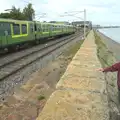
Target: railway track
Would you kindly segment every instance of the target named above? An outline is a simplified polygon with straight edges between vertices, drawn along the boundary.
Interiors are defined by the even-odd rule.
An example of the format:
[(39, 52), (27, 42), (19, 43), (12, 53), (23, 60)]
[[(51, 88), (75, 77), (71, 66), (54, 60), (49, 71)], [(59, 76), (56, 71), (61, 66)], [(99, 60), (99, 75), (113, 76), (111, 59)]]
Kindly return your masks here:
[[(72, 35), (62, 38), (55, 40), (57, 41), (52, 41), (48, 43), (47, 42), (47, 46), (44, 44), (36, 46), (31, 49), (27, 49), (10, 55), (2, 58), (0, 60), (0, 97), (0, 102), (4, 102), (4, 99), (8, 97), (10, 95), (14, 93), (14, 88), (18, 88), (16, 87), (19, 86), (27, 82), (27, 81), (32, 73), (39, 69), (41, 69), (49, 62), (53, 60), (59, 55), (60, 55), (65, 48), (74, 43), (74, 39), (75, 41), (75, 42), (81, 39), (83, 35), (83, 34), (78, 33), (80, 34), (76, 34)], [(78, 37), (79, 35), (79, 39)]]
[[(39, 45), (28, 49), (26, 49), (22, 51), (15, 53), (10, 54), (4, 57), (4, 56), (0, 58), (0, 69), (6, 66), (7, 65), (11, 64), (11, 63), (23, 58), (32, 54), (36, 52), (39, 52), (41, 50), (56, 44), (62, 41), (62, 40), (66, 40), (73, 36), (74, 35), (69, 35), (71, 36), (65, 36), (67, 37), (56, 39), (58, 40), (51, 41), (47, 43)], [(46, 45), (47, 44), (47, 47)]]
[[(24, 53), (22, 54), (21, 52), (20, 54), (16, 53), (13, 55), (13, 59), (10, 55), (4, 58), (0, 59), (0, 81), (1, 81), (10, 76), (14, 74), (20, 70), (23, 69), (29, 65), (33, 63), (39, 59), (44, 58), (42, 57), (46, 56), (52, 52), (66, 44), (77, 37), (78, 35), (72, 35), (68, 36), (64, 38), (62, 38), (56, 41), (51, 42), (51, 43), (46, 46), (44, 45), (40, 47), (37, 47), (31, 50), (27, 50), (25, 51), (27, 52), (23, 51)], [(80, 37), (80, 34), (79, 35)]]

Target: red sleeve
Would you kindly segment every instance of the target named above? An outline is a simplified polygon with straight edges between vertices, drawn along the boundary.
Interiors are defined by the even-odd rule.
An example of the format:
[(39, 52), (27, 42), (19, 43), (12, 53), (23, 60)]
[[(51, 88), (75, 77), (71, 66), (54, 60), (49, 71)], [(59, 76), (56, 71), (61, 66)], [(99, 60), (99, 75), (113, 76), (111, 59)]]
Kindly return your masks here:
[(113, 65), (109, 67), (105, 68), (104, 68), (103, 72), (114, 72), (120, 70), (120, 62), (116, 63)]

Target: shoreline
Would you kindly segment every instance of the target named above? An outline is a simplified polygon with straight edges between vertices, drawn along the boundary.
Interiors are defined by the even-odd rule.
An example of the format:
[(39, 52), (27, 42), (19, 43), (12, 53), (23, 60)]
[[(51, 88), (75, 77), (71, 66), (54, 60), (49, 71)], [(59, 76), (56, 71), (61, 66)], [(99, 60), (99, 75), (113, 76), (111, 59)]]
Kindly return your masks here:
[(117, 42), (104, 34), (99, 31), (96, 32), (101, 36), (99, 37), (103, 37), (101, 38), (105, 41), (104, 42), (107, 46), (110, 51), (113, 52), (115, 57), (117, 61), (120, 61), (120, 51), (119, 53), (120, 49), (120, 43)]
[(120, 45), (120, 43), (111, 38), (103, 33), (99, 31), (98, 32), (102, 35), (106, 37), (106, 38), (111, 40), (116, 43)]
[(106, 34), (101, 32), (101, 31), (98, 30), (98, 32), (104, 35), (108, 38), (114, 41), (119, 44), (120, 44), (120, 41), (114, 39), (114, 37), (112, 38), (107, 35)]

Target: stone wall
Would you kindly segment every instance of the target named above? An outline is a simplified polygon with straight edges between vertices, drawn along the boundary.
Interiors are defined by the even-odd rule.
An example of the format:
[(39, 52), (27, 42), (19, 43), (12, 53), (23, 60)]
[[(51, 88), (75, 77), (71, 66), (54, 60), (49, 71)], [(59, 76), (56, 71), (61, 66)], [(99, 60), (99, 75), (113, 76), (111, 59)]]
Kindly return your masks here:
[(97, 47), (95, 43), (95, 40), (93, 31), (91, 31), (88, 35), (81, 47), (76, 54), (69, 65), (68, 66), (65, 73), (64, 74), (61, 78), (56, 87), (56, 91), (51, 95), (42, 111), (39, 115), (37, 119), (38, 120), (109, 120), (109, 111), (107, 94), (106, 89), (106, 82), (102, 73), (96, 70), (97, 69), (102, 66), (101, 65), (96, 54), (96, 49)]
[[(109, 106), (110, 114), (110, 120), (120, 120), (120, 103), (118, 99), (118, 95), (117, 82), (117, 74), (116, 72), (112, 73), (110, 72), (108, 73), (104, 73), (104, 79), (105, 79), (107, 84), (106, 85), (108, 97)], [(102, 38), (98, 32), (95, 32), (95, 42), (97, 45), (97, 54), (100, 61), (103, 67), (103, 68), (109, 66), (110, 66), (116, 62), (116, 60), (112, 51), (110, 51), (110, 48), (109, 50), (106, 44), (105, 44)]]

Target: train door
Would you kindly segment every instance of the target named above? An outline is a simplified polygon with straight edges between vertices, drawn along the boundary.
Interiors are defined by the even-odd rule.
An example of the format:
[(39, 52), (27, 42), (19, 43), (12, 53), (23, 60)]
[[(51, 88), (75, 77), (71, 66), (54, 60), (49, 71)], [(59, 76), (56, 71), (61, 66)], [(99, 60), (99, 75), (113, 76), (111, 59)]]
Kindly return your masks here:
[(48, 26), (49, 36), (51, 36), (51, 25), (49, 24)]
[(0, 35), (0, 49), (2, 46), (2, 37)]
[(40, 22), (39, 26), (40, 32), (40, 39), (42, 35), (42, 27)]
[(49, 26), (49, 35), (52, 36), (53, 27), (51, 23)]
[(2, 40), (1, 29), (1, 24), (0, 26), (0, 49), (2, 46)]
[(4, 22), (0, 22), (0, 45), (1, 47), (6, 46), (8, 45), (8, 41), (9, 37), (11, 34), (11, 30), (10, 23)]
[(3, 45), (2, 46), (3, 43), (2, 42), (4, 34), (3, 27), (3, 23), (0, 22), (0, 49)]
[(35, 39), (37, 39), (37, 24), (38, 23), (34, 22), (34, 27), (35, 35)]
[(37, 23), (37, 27), (38, 37), (40, 39), (42, 35), (41, 28), (41, 24), (39, 23)]

